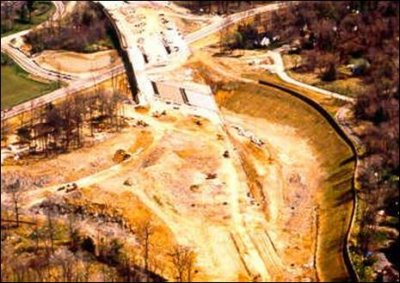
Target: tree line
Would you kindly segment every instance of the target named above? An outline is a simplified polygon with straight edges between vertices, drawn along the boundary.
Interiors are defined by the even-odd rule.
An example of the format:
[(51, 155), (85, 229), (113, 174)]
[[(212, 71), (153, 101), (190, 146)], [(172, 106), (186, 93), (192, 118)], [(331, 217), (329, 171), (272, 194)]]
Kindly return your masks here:
[(101, 7), (91, 2), (77, 2), (76, 6), (69, 16), (55, 21), (51, 20), (43, 27), (35, 28), (24, 36), (26, 42), (32, 46), (31, 53), (37, 53), (46, 50), (67, 50), (79, 52), (92, 52), (100, 50), (113, 48), (113, 40), (117, 40), (113, 36), (113, 28), (109, 22)]
[[(1, 33), (5, 33), (14, 29), (14, 26), (18, 23), (27, 23), (27, 24), (32, 22), (32, 14), (36, 7), (35, 2), (39, 1), (2, 1), (1, 4)], [(46, 5), (49, 10), (52, 4), (51, 3), (45, 4), (42, 3), (42, 5)]]
[(274, 12), (268, 24), (268, 30), (275, 36), (279, 36), (281, 44), (288, 43), (296, 47), (295, 52), (299, 53), (302, 59), (298, 71), (310, 71), (319, 70), (321, 80), (330, 81), (338, 79), (338, 66), (357, 62), (352, 70), (352, 76), (359, 77), (367, 89), (357, 96), (354, 108), (356, 123), (362, 123), (363, 129), (360, 137), (366, 149), (362, 155), (358, 181), (361, 187), (358, 197), (362, 203), (360, 222), (360, 231), (358, 235), (359, 254), (365, 255), (376, 247), (376, 240), (377, 212), (383, 209), (385, 214), (399, 218), (399, 204), (394, 200), (399, 198), (399, 53), (398, 45), (399, 35), (399, 3), (394, 1), (314, 1), (312, 2), (303, 2), (291, 6), (287, 9)]
[[(158, 245), (156, 227), (152, 219), (147, 219), (134, 225), (132, 231), (126, 229), (126, 225), (120, 225), (118, 234), (108, 235), (104, 229), (98, 228), (97, 233), (88, 235), (81, 227), (82, 221), (89, 221), (89, 215), (80, 214), (73, 208), (63, 215), (57, 207), (57, 200), (50, 196), (38, 206), (27, 212), (25, 206), (25, 193), (29, 190), (30, 182), (21, 175), (12, 175), (1, 179), (3, 196), (1, 208), (2, 225), (1, 234), (1, 282), (89, 282), (93, 281), (114, 282), (166, 282), (162, 276), (168, 267), (168, 273), (177, 282), (192, 282), (196, 275), (196, 255), (189, 247), (173, 244), (169, 247)], [(133, 247), (125, 241), (124, 231), (134, 237), (137, 244)], [(98, 225), (104, 225), (99, 218), (94, 218)], [(22, 243), (23, 247), (14, 243)], [(107, 220), (114, 222), (114, 218)]]
[[(221, 50), (264, 48), (274, 48), (284, 45), (290, 46), (288, 52), (298, 54), (301, 58), (293, 70), (299, 73), (306, 72), (316, 72), (322, 81), (330, 82), (345, 77), (358, 77), (366, 87), (364, 92), (357, 95), (354, 107), (355, 123), (362, 125), (363, 129), (359, 135), (366, 149), (361, 156), (361, 165), (358, 171), (358, 181), (361, 187), (357, 197), (362, 200), (357, 252), (363, 255), (368, 253), (376, 243), (377, 212), (382, 209), (390, 216), (399, 218), (399, 204), (394, 200), (399, 198), (399, 36), (399, 3), (394, 1), (301, 1), (270, 13), (255, 16), (252, 23), (242, 23), (233, 31), (225, 30), (221, 32)], [(258, 45), (259, 41), (265, 37), (269, 39), (270, 45), (266, 47)], [(343, 66), (350, 67), (350, 74), (344, 74), (337, 69)]]
[[(124, 97), (118, 90), (109, 91), (99, 90), (90, 94), (69, 96), (63, 101), (56, 104), (50, 103), (42, 107), (37, 108), (32, 104), (28, 120), (23, 112), (19, 117), (21, 125), (16, 132), (20, 143), (28, 145), (34, 153), (41, 153), (48, 154), (54, 152), (64, 152), (74, 148), (79, 148), (84, 144), (86, 135), (94, 136), (95, 131), (104, 130), (120, 131), (124, 125), (123, 112), (123, 105)], [(8, 132), (5, 125), (3, 130)]]
[(241, 11), (246, 8), (253, 8), (257, 4), (267, 3), (273, 1), (175, 1), (176, 3), (185, 7), (192, 10), (192, 12), (197, 13), (201, 12), (208, 13), (212, 13), (214, 12), (220, 14), (224, 14)]

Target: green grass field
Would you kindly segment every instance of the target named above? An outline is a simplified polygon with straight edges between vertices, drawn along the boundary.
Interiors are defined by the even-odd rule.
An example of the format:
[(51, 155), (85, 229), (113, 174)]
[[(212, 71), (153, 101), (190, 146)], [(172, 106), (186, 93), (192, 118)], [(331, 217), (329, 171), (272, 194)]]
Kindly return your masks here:
[(55, 11), (55, 6), (49, 1), (35, 1), (33, 5), (33, 7), (32, 18), (30, 22), (15, 20), (15, 22), (11, 30), (3, 29), (2, 27), (1, 32), (1, 37), (5, 36), (25, 30), (33, 27), (47, 20)]
[[(321, 281), (339, 281), (348, 279), (348, 274), (343, 258), (343, 245), (350, 220), (353, 203), (352, 198), (352, 178), (354, 170), (354, 164), (352, 152), (346, 143), (340, 138), (332, 127), (317, 111), (307, 104), (285, 92), (271, 87), (250, 83), (238, 83), (233, 89), (233, 95), (229, 95), (220, 101), (220, 105), (235, 112), (265, 119), (271, 122), (294, 127), (315, 149), (319, 154), (319, 159), (327, 176), (322, 185), (320, 192), (317, 196), (320, 204), (319, 219), (319, 234), (317, 258), (319, 276)], [(330, 105), (333, 112), (334, 105)], [(261, 77), (253, 79), (261, 79)]]
[(33, 98), (43, 95), (56, 89), (57, 87), (57, 83), (52, 83), (48, 84), (35, 81), (29, 78), (29, 74), (27, 73), (18, 66), (14, 64), (9, 65), (1, 65), (1, 109), (5, 109), (19, 104)]

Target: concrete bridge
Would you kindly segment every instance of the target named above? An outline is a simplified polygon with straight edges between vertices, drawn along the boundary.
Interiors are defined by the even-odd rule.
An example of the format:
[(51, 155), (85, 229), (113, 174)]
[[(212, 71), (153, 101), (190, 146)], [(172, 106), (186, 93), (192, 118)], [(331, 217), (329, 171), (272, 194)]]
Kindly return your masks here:
[(120, 50), (126, 69), (133, 97), (137, 103), (146, 105), (151, 103), (154, 98), (154, 90), (150, 80), (145, 73), (145, 59), (136, 42), (132, 36), (132, 32), (129, 27), (129, 24), (119, 8), (127, 4), (122, 1), (94, 1), (102, 6), (105, 13), (114, 27), (120, 43)]

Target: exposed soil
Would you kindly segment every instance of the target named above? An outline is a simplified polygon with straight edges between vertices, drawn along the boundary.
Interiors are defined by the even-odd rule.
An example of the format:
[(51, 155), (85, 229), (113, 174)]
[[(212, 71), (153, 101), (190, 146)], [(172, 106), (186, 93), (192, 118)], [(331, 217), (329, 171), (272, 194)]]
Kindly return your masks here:
[(68, 51), (45, 51), (41, 53), (36, 59), (37, 63), (46, 68), (57, 71), (60, 70), (67, 73), (83, 73), (98, 72), (106, 70), (116, 66), (122, 63), (122, 61), (115, 50), (111, 50), (107, 51), (103, 51), (90, 54), (79, 53)]

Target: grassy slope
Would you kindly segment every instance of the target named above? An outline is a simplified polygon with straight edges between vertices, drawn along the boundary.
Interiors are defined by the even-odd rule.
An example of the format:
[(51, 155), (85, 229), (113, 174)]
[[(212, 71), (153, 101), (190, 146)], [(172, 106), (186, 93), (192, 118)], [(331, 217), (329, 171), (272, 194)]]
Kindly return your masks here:
[[(57, 88), (53, 84), (45, 84), (29, 79), (27, 73), (16, 65), (10, 66), (1, 66), (1, 109), (9, 108), (32, 98), (40, 96)], [(47, 20), (55, 11), (55, 7), (51, 2), (45, 1), (36, 1), (34, 4), (34, 10), (32, 13), (32, 19), (30, 23), (25, 23), (17, 21), (15, 23), (12, 30), (3, 33), (2, 30), (1, 37), (5, 36), (25, 30), (37, 25)]]
[(28, 78), (28, 74), (17, 65), (14, 64), (10, 66), (1, 66), (1, 109), (9, 108), (16, 105), (28, 100), (42, 95), (56, 89), (57, 88), (55, 83), (47, 84), (38, 82)]
[(345, 106), (346, 102), (330, 98), (325, 95), (315, 92), (283, 81), (276, 75), (273, 75), (266, 72), (262, 73), (255, 73), (245, 74), (244, 77), (250, 78), (256, 80), (265, 80), (272, 83), (278, 84), (285, 87), (302, 94), (307, 97), (312, 99), (318, 103), (333, 116), (334, 116), (340, 107)]
[(49, 1), (36, 1), (34, 4), (34, 10), (32, 13), (32, 19), (30, 23), (21, 22), (16, 20), (15, 22), (12, 30), (5, 32), (2, 31), (1, 36), (5, 36), (25, 30), (33, 27), (47, 20), (55, 11), (55, 6)]
[(234, 91), (233, 96), (228, 95), (219, 103), (228, 109), (236, 112), (263, 118), (271, 122), (289, 125), (296, 128), (301, 135), (310, 142), (315, 149), (320, 154), (319, 158), (327, 174), (327, 178), (322, 186), (318, 197), (320, 201), (320, 227), (318, 251), (318, 263), (320, 280), (327, 281), (346, 279), (348, 275), (343, 261), (342, 250), (344, 237), (350, 220), (352, 205), (351, 193), (352, 187), (353, 162), (346, 162), (352, 155), (351, 151), (319, 113), (298, 99), (284, 92), (269, 87), (252, 84), (242, 84)]

